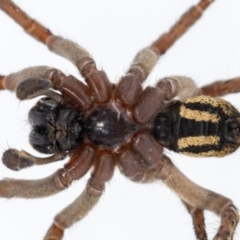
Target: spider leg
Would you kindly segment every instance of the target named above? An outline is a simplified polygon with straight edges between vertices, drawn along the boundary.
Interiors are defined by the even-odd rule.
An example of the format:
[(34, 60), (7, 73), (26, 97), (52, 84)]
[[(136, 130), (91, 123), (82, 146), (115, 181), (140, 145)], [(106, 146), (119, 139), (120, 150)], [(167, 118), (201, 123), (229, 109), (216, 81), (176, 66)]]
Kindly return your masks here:
[(50, 31), (50, 30), (46, 28), (35, 20), (32, 19), (14, 3), (12, 1), (8, 0), (0, 0), (0, 8), (13, 19), (30, 35), (43, 43), (47, 43), (46, 42), (49, 37), (49, 36), (53, 35)]
[[(160, 36), (150, 47), (152, 48), (160, 55), (166, 52), (177, 40), (179, 38), (200, 18), (202, 14), (206, 9), (214, 0), (201, 0), (198, 4), (192, 7), (187, 11), (182, 16), (173, 26), (168, 32)], [(13, 2), (9, 0), (0, 0), (0, 8), (13, 19), (30, 35), (45, 44), (53, 35), (50, 30), (45, 27), (29, 16)]]
[[(38, 66), (34, 67), (30, 67), (3, 77), (2, 80), (0, 76), (0, 88), (2, 85), (2, 89), (6, 89), (11, 91), (15, 91), (17, 96), (21, 100), (30, 99), (38, 96), (45, 95), (53, 99), (58, 102), (62, 102), (65, 99), (71, 102), (75, 107), (81, 109), (79, 110), (87, 109), (91, 106), (92, 102), (90, 95), (90, 91), (88, 87), (83, 83), (71, 75), (66, 76), (59, 70), (52, 68), (44, 66)], [(64, 97), (54, 91), (51, 90), (52, 88), (61, 92)]]
[[(201, 0), (198, 4), (189, 9), (177, 22), (168, 32), (162, 35), (153, 43), (149, 47), (145, 48), (138, 53), (132, 62), (129, 69), (126, 73), (126, 75), (122, 77), (119, 83), (116, 88), (116, 96), (117, 100), (120, 100), (123, 105), (131, 107), (138, 99), (143, 90), (141, 85), (147, 78), (150, 73), (157, 62), (160, 55), (164, 54), (195, 22), (199, 19), (202, 14), (206, 9), (214, 0)], [(149, 95), (155, 94), (147, 89), (144, 94), (145, 96), (147, 91)], [(158, 104), (151, 104), (151, 106), (155, 106)], [(160, 94), (164, 96), (164, 91)], [(128, 91), (125, 90), (128, 89)]]
[(38, 198), (50, 196), (55, 194), (63, 190), (69, 186), (71, 182), (65, 181), (67, 179), (62, 179), (64, 174), (62, 171), (58, 171), (52, 175), (45, 178), (40, 179), (36, 180), (32, 180), (10, 179), (4, 179), (0, 181), (0, 197), (5, 198), (14, 198), (12, 197), (21, 198)]
[(42, 79), (50, 80), (51, 77), (54, 71), (60, 71), (49, 67), (47, 66), (36, 66), (34, 67), (30, 67), (14, 73), (10, 74), (6, 76), (0, 76), (0, 81), (1, 89), (4, 89), (12, 91), (16, 91), (19, 85), (27, 79), (31, 78)]
[(182, 101), (190, 97), (194, 96), (199, 95), (200, 91), (193, 80), (191, 78), (183, 76), (170, 76), (159, 80), (156, 86), (160, 88), (164, 94), (164, 98), (167, 100), (174, 99), (172, 98), (177, 97)]
[(18, 99), (23, 100), (31, 99), (35, 98), (39, 96), (48, 96), (48, 97), (53, 99), (57, 102), (60, 103), (64, 101), (62, 95), (50, 89), (53, 88), (53, 85), (51, 81), (45, 79), (35, 78), (29, 78), (19, 84), (17, 89), (16, 92), (16, 97), (17, 95)]
[[(157, 160), (151, 161), (153, 160), (147, 162), (155, 164), (146, 164), (146, 159), (142, 161), (143, 156), (139, 156), (138, 150), (130, 148), (120, 149), (116, 156), (121, 172), (130, 179), (137, 182), (146, 183), (156, 180), (161, 180), (180, 197), (186, 206), (193, 219), (193, 223), (196, 235), (199, 240), (207, 240), (207, 236), (206, 234), (203, 214), (203, 210), (209, 210), (221, 216), (221, 224), (215, 237), (214, 240), (232, 240), (239, 218), (238, 210), (236, 209), (231, 200), (221, 195), (201, 187), (190, 180), (179, 171), (173, 164), (169, 158), (164, 155)], [(145, 150), (145, 155), (148, 155)]]
[(162, 35), (154, 42), (152, 44), (150, 47), (152, 48), (160, 55), (164, 54), (187, 30), (200, 18), (202, 14), (213, 1), (214, 0), (200, 0), (198, 4), (192, 7), (186, 11), (176, 23), (172, 26), (168, 32)]
[[(133, 70), (136, 66), (136, 71), (133, 71), (132, 75), (125, 75), (116, 87), (116, 95), (117, 101), (121, 101), (122, 104), (128, 107), (132, 110), (133, 116), (136, 121), (140, 123), (146, 123), (151, 120), (153, 116), (157, 114), (160, 110), (164, 108), (166, 104), (166, 100), (169, 100), (177, 96), (181, 100), (185, 100), (186, 98), (195, 96), (199, 95), (200, 91), (197, 87), (192, 79), (187, 77), (181, 76), (172, 76), (162, 79), (157, 83), (155, 88), (153, 87), (146, 87), (143, 91), (140, 82), (141, 77), (137, 74), (137, 70), (143, 69), (151, 66), (153, 64), (148, 64), (147, 59), (154, 59), (154, 56), (151, 51), (144, 51), (140, 53), (144, 55), (143, 57), (137, 56), (136, 59), (136, 63), (132, 65)], [(126, 89), (130, 89), (130, 91), (126, 91)], [(138, 92), (134, 91), (138, 88)], [(137, 64), (139, 62), (139, 67)]]
[(226, 80), (219, 80), (212, 83), (208, 85), (203, 86), (201, 89), (202, 94), (212, 96), (214, 97), (227, 95), (227, 94), (240, 92), (240, 77), (237, 77), (232, 79)]
[(94, 149), (87, 145), (77, 149), (74, 152), (68, 163), (62, 168), (57, 171), (52, 175), (42, 179), (36, 180), (30, 180), (8, 179), (4, 179), (0, 181), (0, 197), (7, 198), (17, 197), (18, 198), (37, 198), (46, 197), (57, 193), (63, 190), (69, 186), (72, 182), (74, 180), (80, 179), (90, 168), (92, 166), (94, 153), (95, 153)]
[(188, 211), (191, 215), (192, 216), (193, 224), (196, 236), (198, 240), (207, 240), (207, 234), (205, 228), (205, 224), (204, 219), (203, 210), (196, 208), (193, 207), (187, 203), (183, 201), (183, 202), (186, 207)]
[[(0, 0), (0, 8), (5, 12), (21, 26), (25, 29), (26, 32), (43, 43), (47, 45), (50, 50), (68, 59), (77, 67), (89, 86), (90, 90), (91, 90), (96, 101), (101, 103), (109, 101), (111, 93), (111, 86), (106, 75), (103, 71), (98, 71), (94, 61), (87, 51), (75, 43), (66, 39), (54, 35), (46, 28), (31, 18), (15, 4), (9, 0)], [(175, 41), (180, 37), (199, 19), (203, 12), (214, 0), (201, 0), (198, 4), (189, 9), (168, 32), (160, 36), (151, 46), (138, 53), (131, 66), (119, 85), (116, 96), (122, 96), (122, 89), (130, 89), (127, 102), (133, 104), (141, 92), (141, 83), (144, 81), (155, 65), (159, 56), (166, 52)]]
[(5, 76), (4, 75), (0, 75), (0, 90), (3, 90), (4, 88), (3, 84), (3, 80)]
[(45, 240), (61, 240), (63, 236), (64, 229), (68, 228), (76, 222), (79, 221), (88, 214), (88, 213), (96, 204), (100, 198), (103, 192), (105, 187), (105, 183), (110, 180), (113, 174), (115, 164), (113, 158), (110, 153), (105, 151), (101, 152), (101, 151), (96, 154), (97, 161), (95, 165), (94, 170), (88, 182), (86, 187), (79, 197), (68, 206), (64, 209), (54, 218), (54, 222), (48, 231), (44, 239)]
[(214, 240), (232, 240), (237, 224), (239, 220), (239, 216), (237, 208), (233, 205), (232, 201), (221, 195), (201, 187), (193, 182), (185, 176), (176, 168), (168, 157), (164, 156), (161, 160), (163, 162), (163, 166), (160, 171), (158, 169), (155, 173), (156, 179), (160, 179), (171, 189), (185, 202), (194, 208), (199, 209), (203, 209), (211, 211), (221, 216), (221, 224), (216, 235), (215, 236)]
[(46, 28), (36, 21), (29, 16), (15, 4), (9, 0), (0, 0), (0, 8), (19, 24), (29, 34), (33, 37), (37, 39), (48, 46), (49, 50), (71, 61), (79, 70), (82, 75), (85, 79), (90, 89), (93, 94), (95, 102), (104, 103), (110, 100), (111, 96), (111, 85), (105, 73), (102, 71), (97, 70), (96, 66), (94, 61), (88, 52), (83, 48), (77, 44), (71, 41), (58, 36), (54, 35)]
[(103, 190), (98, 190), (91, 186), (90, 187), (89, 182), (86, 187), (79, 197), (73, 202), (59, 213), (54, 219), (54, 223), (51, 225), (44, 238), (44, 240), (61, 240), (63, 236), (64, 232), (64, 229), (69, 228), (71, 225), (80, 220), (87, 215), (87, 214), (96, 204), (100, 198), (102, 194)]
[(95, 103), (105, 103), (109, 101), (111, 97), (111, 91), (112, 87), (105, 72), (97, 69), (95, 62), (89, 53), (83, 48), (77, 44), (71, 41), (58, 36), (51, 36), (47, 42), (47, 47), (48, 45), (49, 50), (69, 60), (77, 67), (81, 74), (84, 78), (89, 88), (90, 92), (94, 99)]
[(34, 156), (23, 150), (19, 151), (15, 149), (9, 149), (4, 152), (4, 153), (2, 157), (2, 161), (5, 166), (12, 170), (17, 171), (30, 167), (34, 165), (42, 165), (46, 164), (51, 163), (65, 159), (68, 153), (66, 152), (58, 152), (48, 157), (43, 158)]

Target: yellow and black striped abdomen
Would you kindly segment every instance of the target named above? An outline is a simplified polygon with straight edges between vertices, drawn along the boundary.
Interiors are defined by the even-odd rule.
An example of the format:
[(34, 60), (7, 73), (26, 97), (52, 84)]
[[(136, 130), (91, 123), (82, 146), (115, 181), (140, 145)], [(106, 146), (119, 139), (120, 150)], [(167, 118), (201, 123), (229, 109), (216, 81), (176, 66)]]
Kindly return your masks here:
[(239, 145), (239, 140), (240, 116), (238, 111), (229, 103), (221, 99), (216, 99), (205, 96), (196, 96), (198, 97), (189, 98), (184, 102), (177, 101), (168, 107), (164, 112), (160, 113), (156, 116), (153, 132), (155, 138), (159, 141), (166, 147), (174, 151), (193, 156), (199, 157), (212, 156), (216, 156), (220, 157), (229, 154), (237, 149)]

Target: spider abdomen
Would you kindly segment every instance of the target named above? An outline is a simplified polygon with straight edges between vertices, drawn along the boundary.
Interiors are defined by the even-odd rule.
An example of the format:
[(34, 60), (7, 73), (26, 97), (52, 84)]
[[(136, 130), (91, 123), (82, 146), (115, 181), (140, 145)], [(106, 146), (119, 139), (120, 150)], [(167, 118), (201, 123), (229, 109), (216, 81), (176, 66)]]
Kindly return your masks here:
[(210, 156), (216, 156), (221, 157), (229, 154), (236, 150), (239, 144), (239, 129), (240, 123), (239, 118), (239, 114), (233, 106), (227, 102), (221, 99), (216, 99), (205, 96), (196, 96), (198, 97), (189, 98), (183, 102), (177, 101), (168, 107), (165, 111), (158, 114), (155, 118), (154, 123), (153, 134), (157, 140), (161, 142), (161, 144), (174, 151), (188, 155), (199, 157)]

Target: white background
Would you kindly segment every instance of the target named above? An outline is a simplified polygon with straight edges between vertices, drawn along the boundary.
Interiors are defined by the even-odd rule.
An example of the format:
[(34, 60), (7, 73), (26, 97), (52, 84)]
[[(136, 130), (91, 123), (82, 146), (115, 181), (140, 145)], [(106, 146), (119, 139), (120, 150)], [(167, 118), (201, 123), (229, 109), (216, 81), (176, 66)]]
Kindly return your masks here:
[[(47, 26), (55, 33), (73, 40), (77, 42), (88, 50), (94, 57), (99, 67), (104, 69), (111, 80), (115, 82), (124, 74), (137, 51), (148, 45), (171, 26), (186, 9), (199, 1), (193, 0), (147, 0), (125, 0), (117, 1), (103, 0), (99, 1), (95, 0), (55, 0), (47, 1), (25, 0), (15, 0), (19, 5), (32, 16)], [(159, 239), (168, 240), (182, 239), (189, 240), (195, 239), (191, 219), (178, 198), (160, 182), (149, 185), (142, 185), (130, 182), (116, 171), (112, 181), (107, 184), (105, 193), (99, 203), (86, 218), (65, 232), (65, 239), (70, 240), (155, 240)], [(227, 79), (240, 75), (240, 29), (239, 0), (218, 0), (207, 11), (202, 19), (165, 55), (161, 59), (148, 81), (152, 83), (159, 78), (173, 74), (184, 75), (194, 78), (199, 87), (218, 79)], [(55, 196), (39, 200), (11, 199), (0, 199), (0, 238), (7, 240), (41, 240), (52, 221), (54, 215), (80, 194), (87, 180), (88, 176), (75, 183), (67, 190)], [(0, 53), (1, 59), (0, 74), (8, 74), (26, 67), (37, 65), (49, 65), (78, 76), (77, 70), (65, 60), (49, 52), (44, 46), (28, 36), (10, 19), (4, 13), (0, 12)], [(240, 150), (235, 153), (222, 159), (198, 159), (182, 156), (172, 153), (167, 153), (176, 165), (190, 178), (198, 184), (222, 194), (232, 199), (236, 206), (240, 208), (239, 184), (240, 180)], [(29, 127), (27, 121), (27, 113), (30, 107), (34, 105), (34, 101), (20, 103), (12, 93), (1, 91), (0, 96), (0, 125), (1, 129), (0, 140), (0, 149), (1, 153), (9, 147), (23, 149), (34, 153), (28, 143)], [(35, 179), (45, 177), (62, 166), (63, 162), (55, 164), (25, 170), (18, 172), (13, 172), (0, 164), (0, 177)], [(207, 229), (211, 240), (219, 224), (219, 218), (213, 214), (206, 213)], [(240, 110), (239, 95), (231, 95), (227, 98)], [(234, 239), (240, 239), (239, 227)]]

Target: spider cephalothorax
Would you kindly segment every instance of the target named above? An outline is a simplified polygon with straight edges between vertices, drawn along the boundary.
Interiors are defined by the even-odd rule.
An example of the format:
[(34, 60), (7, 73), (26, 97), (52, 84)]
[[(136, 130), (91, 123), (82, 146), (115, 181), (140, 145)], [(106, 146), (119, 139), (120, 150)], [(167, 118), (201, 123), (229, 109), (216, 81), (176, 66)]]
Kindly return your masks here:
[(23, 150), (9, 149), (3, 153), (3, 163), (9, 168), (16, 171), (35, 165), (47, 164), (64, 159), (68, 154), (71, 158), (64, 166), (48, 177), (36, 180), (4, 179), (0, 181), (0, 197), (38, 198), (53, 195), (69, 187), (73, 181), (81, 178), (92, 168), (91, 175), (84, 190), (78, 198), (56, 216), (44, 239), (49, 240), (62, 240), (64, 230), (83, 218), (96, 204), (104, 191), (106, 182), (110, 180), (117, 165), (123, 175), (136, 182), (152, 182), (156, 180), (161, 180), (178, 195), (192, 216), (196, 237), (201, 240), (207, 239), (203, 214), (203, 210), (209, 210), (221, 216), (221, 224), (214, 239), (221, 240), (232, 240), (239, 218), (238, 211), (230, 199), (199, 186), (190, 180), (176, 168), (172, 162), (163, 152), (163, 147), (181, 153), (198, 157), (207, 156), (215, 156), (222, 157), (235, 151), (240, 146), (240, 113), (229, 103), (215, 97), (240, 90), (239, 78), (198, 88), (190, 78), (179, 76), (172, 76), (159, 80), (154, 87), (143, 88), (142, 84), (147, 78), (161, 55), (165, 53), (175, 41), (195, 23), (205, 9), (211, 4), (212, 0), (201, 0), (197, 5), (190, 8), (168, 32), (162, 35), (148, 47), (142, 50), (137, 54), (125, 75), (121, 78), (116, 86), (111, 84), (105, 72), (98, 70), (94, 61), (90, 54), (83, 48), (71, 41), (55, 35), (49, 30), (31, 18), (10, 0), (0, 0), (0, 8), (4, 11), (26, 30), (29, 34), (43, 43), (53, 52), (68, 59), (77, 67), (85, 82), (80, 81), (71, 75), (67, 76), (59, 70), (45, 66), (30, 67), (18, 72), (5, 76), (0, 76), (0, 88), (16, 92), (17, 97), (22, 101), (44, 95), (30, 111), (29, 116), (29, 121), (32, 126), (32, 130), (30, 134), (30, 144), (39, 151), (53, 155), (42, 158), (33, 156)]

